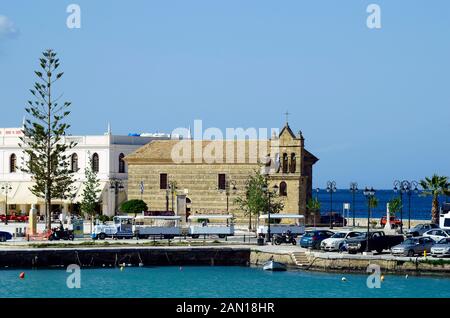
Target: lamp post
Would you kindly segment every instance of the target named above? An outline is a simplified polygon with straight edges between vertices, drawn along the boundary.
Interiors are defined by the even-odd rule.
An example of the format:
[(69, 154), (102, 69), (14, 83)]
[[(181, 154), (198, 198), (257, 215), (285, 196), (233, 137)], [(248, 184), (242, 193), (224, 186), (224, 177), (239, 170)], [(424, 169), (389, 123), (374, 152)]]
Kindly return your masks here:
[(6, 193), (5, 194), (5, 225), (9, 224), (8, 223), (8, 194), (12, 189), (12, 187), (10, 183), (6, 182), (1, 187), (2, 192)]
[(370, 189), (367, 186), (363, 192), (364, 195), (367, 199), (368, 208), (367, 227), (366, 243), (366, 247), (365, 251), (368, 252), (369, 250), (369, 242), (370, 224), (371, 204), (372, 199), (375, 195), (375, 191), (372, 186)]
[(235, 193), (237, 190), (236, 186), (236, 182), (227, 178), (226, 183), (225, 181), (225, 186), (226, 204), (226, 211), (229, 212), (229, 198), (231, 194), (231, 192)]
[(410, 228), (411, 214), (411, 197), (413, 193), (417, 193), (419, 192), (418, 187), (418, 182), (413, 180), (414, 181), (409, 181), (405, 180), (401, 181), (397, 180), (395, 181), (394, 182), (394, 192), (400, 194), (401, 203), (400, 210), (401, 223), (400, 226), (400, 233), (403, 233), (403, 194), (407, 194), (408, 196), (408, 228)]
[[(269, 189), (267, 185), (265, 185), (262, 187), (262, 191), (267, 195), (268, 201), (268, 212), (267, 210), (268, 216), (268, 223), (267, 238), (266, 242), (271, 242), (271, 217), (270, 219), (271, 211), (271, 197), (272, 193)], [(275, 194), (277, 192), (279, 188), (278, 185), (274, 185), (273, 188)]]
[(330, 193), (330, 226), (331, 230), (333, 228), (332, 221), (332, 211), (333, 197), (333, 193), (336, 192), (336, 182), (334, 181), (328, 181), (326, 191)]
[(124, 189), (123, 183), (121, 179), (115, 178), (113, 178), (109, 180), (110, 184), (110, 189), (114, 191), (115, 198), (114, 207), (114, 215), (117, 215), (118, 213), (118, 195), (120, 191)]
[(411, 227), (411, 197), (413, 193), (417, 194), (419, 193), (418, 186), (418, 182), (413, 180), (409, 182), (409, 186), (407, 191), (408, 199), (408, 229), (412, 228)]
[(171, 207), (173, 213), (174, 211), (174, 195), (176, 191), (177, 187), (177, 182), (175, 181), (169, 181), (167, 185), (166, 194), (166, 206), (168, 211), (168, 194), (171, 193)]
[(355, 182), (351, 182), (350, 185), (350, 191), (352, 194), (352, 208), (353, 222), (353, 227), (355, 227), (355, 196), (358, 191), (358, 184)]
[(402, 203), (401, 206), (401, 233), (403, 233), (403, 206), (402, 208), (403, 202), (403, 194), (406, 194), (408, 197), (408, 229), (410, 229), (411, 221), (411, 197), (413, 193), (417, 193), (419, 192), (418, 187), (418, 182), (413, 180), (414, 181), (409, 181), (405, 180), (401, 181), (401, 182), (397, 180), (394, 183), (394, 192), (399, 192)]

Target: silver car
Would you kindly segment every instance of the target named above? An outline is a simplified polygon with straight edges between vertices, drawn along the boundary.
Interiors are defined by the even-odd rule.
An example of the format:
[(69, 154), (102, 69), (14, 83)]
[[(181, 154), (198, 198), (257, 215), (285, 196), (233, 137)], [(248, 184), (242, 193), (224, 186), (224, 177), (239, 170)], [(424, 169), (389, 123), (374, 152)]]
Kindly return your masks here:
[(432, 256), (439, 257), (443, 257), (450, 256), (450, 237), (449, 237), (441, 239), (437, 244), (436, 244), (431, 248), (431, 252)]
[(411, 257), (417, 254), (420, 255), (424, 253), (425, 250), (429, 254), (434, 243), (434, 240), (428, 237), (415, 237), (413, 238), (409, 238), (402, 243), (391, 248), (391, 252), (393, 255), (402, 256), (407, 256)]

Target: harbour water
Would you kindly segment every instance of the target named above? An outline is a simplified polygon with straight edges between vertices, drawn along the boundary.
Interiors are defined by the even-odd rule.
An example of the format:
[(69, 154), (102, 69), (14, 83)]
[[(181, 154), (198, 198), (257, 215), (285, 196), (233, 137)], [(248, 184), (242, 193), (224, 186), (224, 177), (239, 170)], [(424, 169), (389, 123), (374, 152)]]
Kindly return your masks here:
[[(70, 274), (63, 269), (49, 269), (25, 270), (25, 279), (19, 279), (20, 269), (8, 270), (0, 270), (0, 297), (125, 297), (162, 298), (171, 297), (178, 298), (201, 297), (254, 297), (258, 298), (293, 297), (313, 298), (328, 297), (371, 297), (450, 297), (450, 279), (443, 277), (411, 277), (386, 275), (379, 289), (371, 289), (367, 287), (367, 276), (355, 274), (337, 274), (300, 271), (274, 272), (267, 272), (255, 267), (169, 267), (127, 267), (122, 270), (117, 268), (81, 269), (80, 276), (81, 288), (67, 288), (66, 281)], [(341, 280), (344, 275), (346, 280)]]
[[(431, 220), (431, 212), (432, 198), (428, 196), (413, 193), (411, 196), (411, 219), (424, 220)], [(376, 190), (376, 196), (379, 201), (378, 207), (372, 209), (372, 217), (379, 218), (386, 215), (386, 206), (389, 201), (394, 198), (399, 197), (399, 194), (394, 192), (393, 190)], [(348, 203), (352, 206), (352, 193), (347, 189), (345, 190), (341, 189), (333, 193), (333, 211), (340, 213), (342, 213), (344, 203)], [(355, 217), (367, 217), (367, 201), (360, 189), (355, 195)], [(331, 208), (330, 201), (330, 193), (323, 189), (320, 189), (319, 193), (314, 191), (313, 196), (318, 198), (321, 204), (321, 214), (327, 214)], [(408, 197), (405, 193), (403, 196), (403, 218), (407, 220), (408, 216), (409, 204)], [(440, 203), (450, 201), (450, 198), (440, 197)], [(399, 217), (399, 212), (397, 216)]]

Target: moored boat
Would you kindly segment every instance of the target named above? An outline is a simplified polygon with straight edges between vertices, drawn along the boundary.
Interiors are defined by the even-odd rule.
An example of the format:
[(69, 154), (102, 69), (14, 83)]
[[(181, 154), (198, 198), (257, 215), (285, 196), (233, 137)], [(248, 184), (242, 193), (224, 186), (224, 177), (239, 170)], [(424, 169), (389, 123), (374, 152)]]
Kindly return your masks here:
[(265, 270), (276, 271), (286, 271), (286, 269), (287, 269), (285, 264), (271, 260), (269, 261), (268, 261), (263, 265), (263, 269)]

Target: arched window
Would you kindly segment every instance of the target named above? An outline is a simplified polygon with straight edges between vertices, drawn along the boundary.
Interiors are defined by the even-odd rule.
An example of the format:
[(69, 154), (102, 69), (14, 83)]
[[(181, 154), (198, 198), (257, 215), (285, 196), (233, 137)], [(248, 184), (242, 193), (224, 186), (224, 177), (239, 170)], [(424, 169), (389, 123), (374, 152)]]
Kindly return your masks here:
[(15, 173), (17, 170), (17, 158), (15, 154), (11, 154), (10, 159), (10, 173)]
[(291, 153), (290, 171), (291, 173), (295, 173), (296, 171), (296, 157), (295, 153)]
[(99, 155), (96, 153), (94, 153), (92, 157), (92, 170), (95, 172), (99, 172)]
[(288, 173), (288, 157), (287, 153), (283, 153), (282, 164), (282, 172), (284, 173)]
[(125, 164), (124, 157), (125, 157), (123, 153), (122, 152), (119, 156), (119, 173), (125, 173)]
[(280, 196), (287, 196), (287, 186), (286, 182), (282, 181), (280, 184), (279, 189)]
[(71, 172), (77, 172), (79, 170), (78, 163), (78, 155), (75, 153), (73, 153), (71, 157)]

